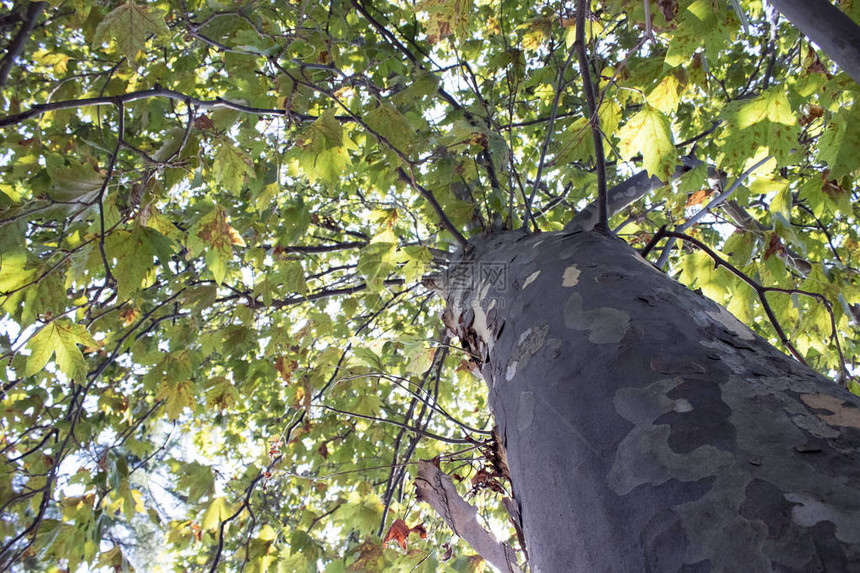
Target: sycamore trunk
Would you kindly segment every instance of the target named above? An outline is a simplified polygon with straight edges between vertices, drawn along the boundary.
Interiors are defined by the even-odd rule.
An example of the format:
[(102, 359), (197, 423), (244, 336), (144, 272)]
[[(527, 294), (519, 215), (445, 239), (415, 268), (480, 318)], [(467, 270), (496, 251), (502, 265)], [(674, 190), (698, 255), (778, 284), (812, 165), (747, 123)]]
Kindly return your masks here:
[(444, 286), (448, 305), (444, 321), (479, 361), (508, 460), (514, 495), (519, 503), (530, 565), (535, 572), (860, 571), (860, 399), (773, 348), (720, 306), (666, 277), (621, 241), (590, 231), (544, 234), (505, 233), (475, 241), (473, 250), (448, 271)]

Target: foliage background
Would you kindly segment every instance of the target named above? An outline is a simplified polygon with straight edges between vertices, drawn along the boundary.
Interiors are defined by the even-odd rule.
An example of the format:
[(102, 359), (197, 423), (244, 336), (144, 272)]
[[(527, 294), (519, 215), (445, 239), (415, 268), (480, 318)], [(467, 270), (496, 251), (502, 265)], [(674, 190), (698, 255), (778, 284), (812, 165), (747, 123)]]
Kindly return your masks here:
[[(468, 360), (437, 321), (440, 304), (421, 277), (443, 266), (458, 246), (454, 229), (468, 236), (493, 225), (558, 230), (597, 193), (592, 138), (575, 55), (575, 3), (496, 0), (346, 1), (131, 1), (55, 0), (46, 3), (4, 2), (0, 30), (9, 54), (3, 59), (0, 180), (0, 354), (3, 362), (0, 419), (0, 564), (28, 570), (141, 569), (476, 571), (485, 566), (411, 495), (415, 459), (441, 456), (444, 470), (457, 475), (500, 536), (511, 537), (497, 493), (481, 471), (490, 428), (485, 393)], [(661, 225), (680, 226), (736, 182), (731, 199), (687, 229), (760, 284), (823, 294), (828, 304), (800, 294), (772, 292), (766, 298), (795, 348), (812, 366), (858, 389), (845, 375), (856, 369), (858, 308), (857, 161), (860, 126), (857, 85), (762, 2), (713, 0), (593, 1), (586, 35), (611, 185), (642, 169), (666, 179), (687, 154), (705, 163), (614, 216), (612, 225), (631, 245), (645, 245)], [(779, 343), (754, 291), (698, 250), (667, 250), (666, 271), (721, 303), (764, 336)], [(405, 550), (380, 538), (396, 518), (425, 526), (427, 538), (412, 534)], [(839, 6), (857, 21), (860, 2), (842, 0)]]

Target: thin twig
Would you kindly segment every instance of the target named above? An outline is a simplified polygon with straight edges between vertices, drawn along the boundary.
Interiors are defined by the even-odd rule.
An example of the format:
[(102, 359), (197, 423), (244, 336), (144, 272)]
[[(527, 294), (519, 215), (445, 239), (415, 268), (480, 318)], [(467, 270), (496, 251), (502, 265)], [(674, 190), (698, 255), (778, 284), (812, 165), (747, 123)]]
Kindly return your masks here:
[(594, 142), (595, 154), (595, 162), (598, 192), (598, 221), (594, 228), (605, 233), (610, 233), (608, 222), (608, 205), (606, 183), (606, 174), (605, 157), (603, 147), (603, 138), (600, 126), (600, 122), (587, 58), (585, 42), (585, 26), (587, 13), (589, 9), (588, 3), (584, 0), (578, 0), (576, 26), (576, 36), (574, 44), (578, 55), (579, 65), (589, 113), (589, 123), (591, 127)]
[(100, 230), (99, 243), (99, 249), (104, 267), (105, 271), (105, 284), (114, 279), (105, 251), (105, 229), (104, 206), (104, 197), (114, 171), (120, 150), (123, 145), (123, 141), (125, 125), (124, 118), (124, 106), (122, 102), (117, 102), (117, 109), (119, 114), (117, 132), (117, 143), (108, 163), (107, 172), (96, 199), (98, 205)]
[[(131, 92), (117, 96), (105, 96), (67, 100), (35, 105), (27, 111), (0, 118), (0, 128), (8, 127), (34, 117), (40, 116), (48, 112), (89, 106), (118, 105), (155, 97), (162, 97), (183, 102), (201, 109), (219, 109), (224, 108), (255, 115), (270, 115), (286, 117), (303, 121), (315, 121), (319, 117), (310, 115), (297, 113), (287, 109), (258, 108), (231, 101), (218, 97), (213, 100), (201, 100), (176, 91), (158, 86), (151, 89)], [(352, 118), (345, 116), (335, 116), (339, 122), (351, 122)]]
[[(683, 233), (698, 222), (716, 207), (727, 200), (754, 171), (772, 159), (772, 156), (767, 156), (745, 171), (736, 179), (726, 191), (713, 199), (702, 209), (680, 226), (675, 231)], [(671, 250), (675, 243), (674, 238), (670, 238), (662, 250), (661, 255), (656, 264), (657, 267), (662, 269), (667, 263)]]
[(402, 167), (398, 167), (398, 174), (402, 180), (411, 186), (429, 202), (439, 218), (441, 223), (446, 230), (453, 235), (455, 239), (465, 251), (471, 250), (467, 239), (460, 233), (450, 220), (432, 193), (421, 185), (412, 177), (410, 177)]
[(571, 61), (576, 52), (576, 45), (573, 45), (560, 71), (556, 87), (550, 114), (546, 129), (546, 134), (542, 145), (536, 174), (531, 193), (525, 205), (526, 209), (526, 218), (525, 225), (531, 224), (534, 231), (537, 231), (537, 226), (531, 214), (531, 208), (541, 183), (542, 172), (545, 164), (546, 156), (553, 133), (553, 128), (557, 113), (561, 95), (565, 86), (564, 76)]
[(27, 12), (22, 24), (18, 32), (10, 44), (7, 48), (6, 53), (0, 61), (0, 89), (4, 88), (16, 60), (22, 51), (35, 25), (36, 21), (47, 6), (47, 2), (39, 1), (41, 2), (30, 2), (27, 7)]
[[(664, 237), (676, 238), (692, 243), (711, 257), (716, 267), (724, 267), (731, 273), (754, 289), (765, 311), (781, 342), (800, 363), (809, 366), (804, 359), (786, 336), (765, 296), (767, 292), (779, 292), (789, 294), (796, 293), (812, 297), (825, 302), (825, 306), (830, 310), (829, 302), (821, 294), (795, 289), (784, 289), (776, 287), (767, 287), (758, 283), (723, 258), (701, 241), (684, 233), (667, 231), (662, 226), (644, 251), (642, 256), (651, 250), (652, 245)], [(833, 334), (842, 363), (842, 370), (845, 371), (844, 361), (836, 332), (835, 321), (832, 320)]]
[(349, 416), (382, 423), (389, 424), (406, 429), (406, 430), (425, 437), (446, 443), (457, 444), (473, 444), (475, 440), (452, 438), (438, 435), (394, 420), (376, 417), (338, 409), (322, 404), (313, 404), (312, 406)]

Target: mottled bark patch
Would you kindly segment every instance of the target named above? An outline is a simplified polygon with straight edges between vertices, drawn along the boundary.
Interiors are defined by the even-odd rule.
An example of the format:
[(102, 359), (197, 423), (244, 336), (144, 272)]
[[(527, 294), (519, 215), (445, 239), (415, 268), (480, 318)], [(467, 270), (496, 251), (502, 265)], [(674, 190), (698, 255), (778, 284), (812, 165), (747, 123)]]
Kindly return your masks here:
[(706, 377), (689, 376), (666, 394), (674, 403), (674, 410), (656, 419), (654, 424), (666, 424), (672, 429), (668, 444), (676, 453), (685, 454), (704, 444), (709, 444), (721, 450), (732, 451), (736, 440), (735, 429), (729, 421), (731, 410), (722, 400), (720, 387)]
[(744, 340), (755, 340), (755, 335), (748, 327), (742, 323), (733, 315), (721, 306), (718, 311), (708, 311), (707, 313), (711, 318), (725, 327), (732, 333)]
[(614, 402), (617, 413), (635, 425), (618, 445), (614, 461), (607, 480), (611, 488), (620, 495), (626, 495), (638, 486), (645, 484), (658, 485), (672, 479), (683, 481), (694, 481), (715, 475), (732, 461), (731, 455), (708, 444), (699, 446), (681, 454), (675, 452), (668, 442), (673, 428), (666, 424), (654, 424), (660, 417), (675, 410), (676, 402), (668, 396), (669, 392), (681, 383), (681, 379), (663, 379), (641, 388), (628, 387), (620, 389), (615, 393)]
[(509, 361), (506, 369), (505, 380), (509, 381), (513, 379), (518, 369), (525, 367), (529, 359), (543, 347), (549, 329), (548, 324), (540, 327), (533, 327), (528, 329), (520, 335), (516, 349)]
[(794, 522), (804, 527), (811, 527), (821, 522), (829, 522), (834, 524), (836, 538), (843, 542), (853, 544), (860, 543), (860, 529), (857, 525), (857, 512), (843, 509), (823, 502), (804, 492), (805, 493), (785, 493), (785, 499), (795, 504), (792, 510), (792, 517)]
[(541, 271), (539, 270), (532, 273), (527, 277), (523, 283), (522, 288), (523, 290), (536, 280), (541, 273)]
[(534, 419), (534, 393), (526, 391), (521, 393), (518, 401), (517, 422), (518, 431), (522, 433), (530, 427)]
[(608, 307), (601, 307), (590, 310), (582, 310), (582, 296), (575, 292), (568, 298), (564, 308), (564, 322), (567, 327), (577, 330), (589, 331), (588, 340), (595, 344), (619, 343), (626, 333), (629, 325), (630, 315), (626, 312), (619, 309)]
[(576, 265), (571, 265), (564, 269), (562, 280), (562, 287), (572, 287), (577, 285), (579, 277), (581, 272)]
[(805, 394), (800, 397), (806, 404), (813, 408), (827, 410), (832, 413), (826, 414), (818, 414), (818, 416), (828, 424), (832, 426), (836, 426), (860, 428), (860, 410), (852, 404), (845, 402), (837, 397), (823, 394)]

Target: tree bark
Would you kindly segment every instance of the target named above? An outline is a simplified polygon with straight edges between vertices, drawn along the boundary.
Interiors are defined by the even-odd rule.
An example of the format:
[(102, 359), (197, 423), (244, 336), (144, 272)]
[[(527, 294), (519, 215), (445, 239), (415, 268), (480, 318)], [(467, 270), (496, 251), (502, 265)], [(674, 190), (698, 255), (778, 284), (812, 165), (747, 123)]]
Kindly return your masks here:
[(851, 77), (860, 85), (860, 27), (845, 14), (827, 0), (767, 0), (771, 4), (805, 35), (816, 44)]
[(474, 248), (443, 277), (447, 308), (443, 320), (470, 351), (477, 355), (506, 453), (515, 497), (519, 504), (532, 572), (860, 571), (860, 399), (778, 351), (718, 305), (663, 275), (622, 241), (593, 232), (574, 230), (536, 235), (512, 232), (472, 241)]

